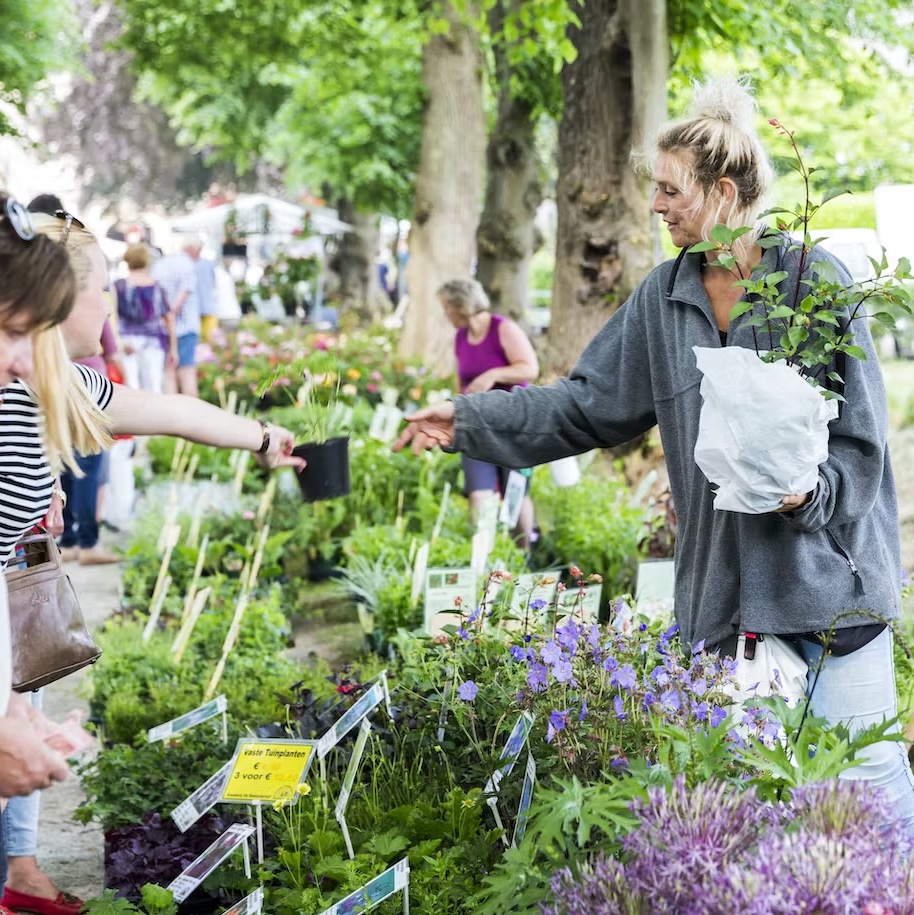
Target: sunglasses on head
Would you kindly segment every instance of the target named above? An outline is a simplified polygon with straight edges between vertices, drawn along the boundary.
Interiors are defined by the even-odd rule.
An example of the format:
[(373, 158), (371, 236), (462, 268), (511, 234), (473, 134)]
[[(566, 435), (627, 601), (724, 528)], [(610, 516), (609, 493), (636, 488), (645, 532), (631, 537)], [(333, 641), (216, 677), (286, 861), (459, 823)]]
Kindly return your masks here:
[(30, 213), (24, 205), (12, 197), (7, 197), (3, 205), (3, 211), (0, 215), (0, 221), (6, 221), (10, 226), (15, 234), (24, 242), (28, 242), (35, 238), (36, 232)]
[(65, 225), (60, 240), (61, 245), (65, 247), (71, 230), (71, 227), (75, 225), (78, 229), (85, 229), (84, 223), (72, 214), (62, 210), (56, 210), (54, 214), (55, 218), (60, 219), (65, 221)]

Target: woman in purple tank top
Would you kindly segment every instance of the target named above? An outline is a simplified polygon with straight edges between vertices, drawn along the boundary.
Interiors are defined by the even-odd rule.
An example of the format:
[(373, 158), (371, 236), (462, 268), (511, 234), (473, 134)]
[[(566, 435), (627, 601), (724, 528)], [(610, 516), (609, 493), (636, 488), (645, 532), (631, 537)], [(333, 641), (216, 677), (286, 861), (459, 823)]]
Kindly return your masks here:
[[(437, 292), (446, 316), (457, 329), (455, 349), (459, 390), (465, 394), (483, 392), (495, 389), (508, 390), (518, 386), (525, 386), (539, 375), (538, 360), (532, 345), (524, 332), (513, 320), (491, 312), (488, 298), (481, 284), (474, 280), (453, 280), (444, 284)], [(474, 517), (483, 500), (492, 492), (504, 495), (509, 469), (479, 461), (461, 454), (466, 490)], [(528, 550), (533, 527), (533, 507), (530, 497), (525, 495), (516, 531), (520, 545)]]

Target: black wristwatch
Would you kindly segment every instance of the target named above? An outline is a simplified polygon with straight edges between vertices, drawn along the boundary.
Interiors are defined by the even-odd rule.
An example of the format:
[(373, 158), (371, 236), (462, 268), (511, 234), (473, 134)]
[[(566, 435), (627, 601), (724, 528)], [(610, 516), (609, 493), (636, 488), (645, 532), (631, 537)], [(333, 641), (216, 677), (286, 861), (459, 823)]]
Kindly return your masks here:
[(271, 433), (267, 424), (262, 420), (257, 419), (263, 429), (263, 439), (260, 447), (256, 453), (259, 454), (264, 454), (269, 450), (271, 439)]

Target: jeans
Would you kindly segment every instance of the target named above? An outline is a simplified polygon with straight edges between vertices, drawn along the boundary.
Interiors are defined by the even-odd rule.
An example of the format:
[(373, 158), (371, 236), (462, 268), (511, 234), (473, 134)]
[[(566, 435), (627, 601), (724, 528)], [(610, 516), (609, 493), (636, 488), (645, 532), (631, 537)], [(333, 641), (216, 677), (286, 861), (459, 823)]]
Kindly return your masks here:
[[(887, 628), (875, 640), (844, 657), (826, 656), (817, 680), (816, 671), (823, 654), (822, 646), (802, 639), (798, 642), (801, 653), (809, 666), (810, 711), (834, 723), (843, 722), (852, 733), (897, 716), (896, 695), (891, 630)], [(860, 755), (861, 763), (841, 774), (840, 778), (868, 781), (884, 791), (897, 818), (910, 836), (914, 839), (914, 781), (905, 743), (885, 740), (866, 748)]]
[(64, 532), (60, 539), (60, 547), (69, 547), (78, 546), (82, 549), (91, 549), (97, 545), (99, 534), (96, 517), (99, 485), (103, 454), (85, 456), (77, 454), (77, 463), (85, 476), (78, 478), (68, 470), (61, 473), (61, 485), (67, 496), (67, 503), (63, 510)]
[[(0, 888), (0, 893), (6, 882), (8, 870), (7, 856), (22, 857), (34, 857), (37, 852), (41, 791), (36, 791), (27, 796), (19, 796), (10, 798), (0, 820)], [(39, 690), (27, 694), (34, 708), (41, 710), (43, 691)]]

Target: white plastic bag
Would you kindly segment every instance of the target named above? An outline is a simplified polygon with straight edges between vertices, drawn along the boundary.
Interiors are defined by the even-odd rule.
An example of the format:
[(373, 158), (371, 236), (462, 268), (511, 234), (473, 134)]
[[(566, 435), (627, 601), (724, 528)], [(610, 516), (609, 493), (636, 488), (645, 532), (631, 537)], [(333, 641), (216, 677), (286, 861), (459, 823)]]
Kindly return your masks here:
[(828, 458), (829, 421), (837, 417), (837, 401), (828, 401), (784, 362), (765, 363), (752, 351), (742, 347), (693, 348), (703, 377), (700, 390), (703, 401), (694, 456), (699, 467), (716, 489), (714, 509), (760, 514), (779, 509), (783, 496), (811, 492), (818, 482), (818, 466)]

